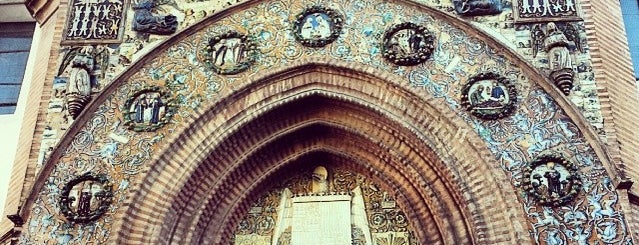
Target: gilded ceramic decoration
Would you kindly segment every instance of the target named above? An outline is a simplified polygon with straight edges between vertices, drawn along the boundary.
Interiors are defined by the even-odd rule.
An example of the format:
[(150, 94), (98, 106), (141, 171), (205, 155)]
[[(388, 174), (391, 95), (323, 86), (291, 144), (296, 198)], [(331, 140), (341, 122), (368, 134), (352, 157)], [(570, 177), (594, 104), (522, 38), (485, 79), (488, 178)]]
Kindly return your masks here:
[(71, 0), (68, 4), (68, 16), (63, 37), (63, 44), (86, 43), (120, 43), (124, 32), (124, 23), (126, 8), (125, 0), (94, 1), (80, 0)]
[[(323, 6), (340, 10), (344, 15), (344, 26), (341, 37), (325, 48), (313, 49), (298, 44), (292, 32), (293, 24), (290, 19), (307, 7), (302, 1), (262, 1), (225, 17), (205, 28), (181, 39), (143, 66), (123, 84), (118, 87), (89, 117), (62, 154), (43, 189), (32, 207), (32, 213), (25, 222), (20, 243), (60, 243), (83, 244), (92, 242), (102, 244), (113, 234), (113, 212), (121, 211), (126, 198), (134, 190), (129, 184), (143, 177), (142, 171), (167, 141), (167, 136), (189, 126), (187, 122), (232, 93), (247, 86), (255, 74), (286, 66), (296, 61), (326, 58), (362, 65), (384, 72), (392, 73), (398, 79), (388, 82), (411, 91), (417, 96), (435, 101), (450, 108), (481, 137), (495, 159), (493, 168), (506, 172), (511, 188), (521, 188), (525, 168), (534, 158), (549, 151), (561, 153), (574, 163), (583, 177), (579, 194), (575, 200), (557, 208), (540, 207), (534, 197), (525, 192), (518, 201), (529, 219), (528, 232), (536, 243), (562, 244), (631, 243), (615, 189), (603, 166), (577, 126), (545, 91), (527, 77), (521, 68), (502, 55), (503, 47), (493, 47), (456, 26), (436, 18), (418, 9), (395, 2), (370, 0), (354, 1), (341, 0), (325, 1)], [(56, 209), (62, 186), (69, 181), (69, 176), (79, 175), (88, 171), (107, 173), (114, 186), (113, 201), (109, 211), (99, 221), (82, 226), (66, 226)], [(518, 109), (509, 117), (502, 120), (482, 120), (472, 115), (461, 104), (462, 81), (476, 74), (488, 72), (501, 74), (512, 82), (518, 93), (519, 100)], [(426, 26), (437, 38), (430, 61), (418, 66), (390, 66), (383, 56), (380, 44), (386, 30), (404, 21)], [(177, 110), (170, 123), (150, 134), (140, 134), (127, 129), (122, 118), (131, 108), (123, 106), (132, 94), (149, 86), (161, 86), (170, 88)], [(203, 51), (213, 37), (230, 30), (253, 34), (258, 44), (259, 58), (251, 68), (234, 76), (220, 76), (206, 64)], [(587, 53), (574, 54), (579, 80), (570, 97), (597, 129), (602, 127), (590, 58)], [(486, 26), (513, 40), (518, 52), (541, 70), (548, 69), (547, 61), (544, 57), (532, 58), (530, 26), (495, 21), (511, 13), (512, 9), (505, 9), (500, 16), (480, 16)], [(151, 41), (130, 38), (111, 53), (108, 67), (102, 67), (108, 77), (123, 71)], [(64, 123), (56, 103), (52, 100), (38, 163), (44, 162), (68, 125)], [(199, 11), (206, 8), (197, 8), (179, 1), (178, 5)], [(576, 26), (580, 33), (586, 33), (582, 23)], [(440, 9), (453, 8), (442, 3)]]
[(578, 170), (576, 166), (562, 157), (552, 156), (541, 156), (525, 168), (522, 181), (524, 190), (526, 191), (542, 205), (553, 206), (560, 206), (575, 199), (581, 187), (582, 182), (577, 172)]
[(137, 131), (153, 131), (161, 127), (169, 122), (176, 111), (172, 102), (172, 98), (169, 93), (163, 91), (157, 87), (151, 87), (134, 93), (126, 103), (124, 117), (125, 115), (125, 125), (129, 127), (130, 130)]
[(112, 186), (104, 175), (95, 175), (87, 173), (70, 181), (62, 188), (61, 197), (59, 203), (61, 212), (70, 223), (86, 223), (94, 221), (100, 218), (107, 210), (112, 201)]
[(426, 61), (432, 55), (434, 48), (434, 36), (427, 30), (425, 26), (421, 26), (410, 22), (406, 22), (394, 26), (385, 32), (383, 43), (383, 56), (392, 63), (403, 66), (410, 66), (420, 64)]
[(514, 11), (515, 22), (536, 22), (559, 21), (576, 21), (581, 20), (581, 9), (579, 5), (579, 0), (513, 0), (513, 13)]
[(305, 46), (312, 47), (322, 47), (336, 40), (340, 35), (342, 30), (343, 20), (343, 16), (334, 10), (320, 6), (312, 6), (312, 7), (305, 9), (301, 14), (297, 15), (297, 18), (294, 23), (293, 34), (298, 42), (299, 42)]
[[(352, 223), (347, 232), (353, 244), (369, 244), (414, 245), (419, 244), (405, 215), (393, 198), (391, 194), (378, 187), (371, 179), (363, 175), (349, 171), (348, 167), (328, 167), (318, 166), (315, 170), (297, 173), (281, 181), (275, 186), (264, 192), (251, 206), (249, 211), (236, 227), (234, 244), (291, 244), (291, 236), (299, 235), (294, 231), (291, 235), (291, 230), (295, 230), (296, 223), (278, 217), (285, 214), (301, 215), (294, 211), (290, 211), (291, 207), (281, 206), (282, 200), (287, 200), (312, 196), (319, 196), (326, 200), (317, 203), (318, 206), (330, 201), (330, 196), (336, 194), (346, 194), (353, 197), (348, 210), (331, 209), (332, 214), (344, 211), (350, 215), (364, 214), (364, 217), (350, 219)], [(335, 224), (339, 223), (334, 214), (327, 217)], [(321, 217), (309, 218), (318, 223)], [(367, 220), (366, 224), (355, 220)], [(334, 231), (332, 235), (339, 233), (345, 231)], [(358, 206), (358, 200), (365, 206)], [(349, 209), (362, 209), (352, 211)]]
[(239, 73), (249, 68), (255, 59), (256, 51), (256, 45), (250, 40), (248, 36), (239, 33), (235, 31), (228, 31), (226, 33), (213, 37), (206, 48), (208, 54), (205, 62), (213, 68), (218, 74), (230, 75)]
[(485, 119), (499, 119), (507, 116), (513, 113), (516, 107), (517, 101), (517, 91), (514, 85), (509, 80), (502, 76), (494, 73), (481, 73), (470, 78), (462, 91), (462, 105), (475, 116)]

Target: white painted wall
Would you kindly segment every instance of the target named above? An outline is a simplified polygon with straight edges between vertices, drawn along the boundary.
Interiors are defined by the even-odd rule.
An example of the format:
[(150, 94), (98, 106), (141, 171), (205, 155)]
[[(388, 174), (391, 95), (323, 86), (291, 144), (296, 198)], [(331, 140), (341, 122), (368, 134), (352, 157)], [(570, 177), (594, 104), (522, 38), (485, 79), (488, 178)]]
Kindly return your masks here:
[[(37, 23), (36, 25), (32, 43), (23, 81), (18, 100), (15, 113), (10, 115), (0, 115), (0, 214), (4, 214), (5, 202), (8, 194), (12, 190), (8, 190), (9, 181), (10, 181), (17, 149), (18, 140), (26, 107), (28, 94), (31, 86), (33, 73), (35, 69), (35, 58), (38, 47), (36, 40), (40, 40), (42, 33)], [(6, 218), (4, 215), (0, 219)]]

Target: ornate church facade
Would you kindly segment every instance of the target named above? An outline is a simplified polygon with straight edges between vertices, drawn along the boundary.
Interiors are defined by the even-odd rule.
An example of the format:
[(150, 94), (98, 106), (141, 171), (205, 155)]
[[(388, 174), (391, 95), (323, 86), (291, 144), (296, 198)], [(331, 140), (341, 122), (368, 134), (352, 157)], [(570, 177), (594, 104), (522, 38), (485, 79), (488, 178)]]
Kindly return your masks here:
[(633, 244), (639, 233), (638, 186), (632, 184), (639, 178), (639, 138), (637, 133), (639, 101), (619, 5), (617, 1), (569, 0), (322, 0), (318, 1), (256, 0), (231, 2), (212, 0), (93, 0), (35, 1), (25, 3), (38, 21), (42, 35), (33, 40), (41, 47), (34, 56), (39, 68), (33, 82), (4, 215), (0, 225), (0, 242), (7, 244), (351, 244), (380, 245), (427, 244)]

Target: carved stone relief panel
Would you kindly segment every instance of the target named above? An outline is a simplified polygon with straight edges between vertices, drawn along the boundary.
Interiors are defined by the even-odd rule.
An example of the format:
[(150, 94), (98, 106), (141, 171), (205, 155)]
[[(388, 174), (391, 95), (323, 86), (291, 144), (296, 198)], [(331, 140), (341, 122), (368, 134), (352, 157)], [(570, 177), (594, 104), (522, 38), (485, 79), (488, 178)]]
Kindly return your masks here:
[(347, 167), (323, 166), (316, 166), (314, 170), (298, 173), (286, 179), (266, 192), (253, 203), (248, 213), (236, 228), (234, 244), (278, 245), (283, 244), (390, 244), (415, 245), (419, 243), (414, 234), (407, 218), (391, 195), (380, 188), (366, 176), (352, 172)]
[(537, 22), (560, 21), (577, 21), (582, 20), (581, 16), (582, 16), (578, 0), (513, 0), (513, 11), (515, 22), (521, 23), (524, 22)]
[(106, 1), (88, 0), (70, 0), (69, 5), (67, 21), (63, 35), (63, 39), (62, 44), (76, 44), (121, 43), (124, 31), (125, 14), (127, 7), (126, 0), (110, 0)]

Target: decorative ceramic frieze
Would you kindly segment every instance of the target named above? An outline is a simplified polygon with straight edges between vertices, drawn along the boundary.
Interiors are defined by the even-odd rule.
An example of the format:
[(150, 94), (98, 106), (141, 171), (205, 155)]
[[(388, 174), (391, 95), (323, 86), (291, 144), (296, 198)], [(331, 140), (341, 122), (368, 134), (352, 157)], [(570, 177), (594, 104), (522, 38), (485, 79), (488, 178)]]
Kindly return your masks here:
[(169, 122), (175, 112), (175, 107), (172, 102), (172, 99), (169, 93), (163, 91), (158, 87), (152, 87), (150, 88), (144, 89), (136, 93), (127, 100), (125, 107), (125, 125), (129, 127), (129, 129), (136, 131), (153, 131), (161, 127)]
[(133, 30), (144, 33), (159, 35), (169, 35), (176, 32), (178, 23), (176, 16), (170, 14), (166, 15), (154, 15), (151, 10), (156, 6), (155, 2), (152, 0), (144, 0), (132, 7), (135, 12), (133, 22)]
[(522, 185), (525, 191), (536, 200), (539, 204), (547, 206), (559, 206), (567, 203), (571, 201), (577, 196), (582, 184), (581, 180), (579, 179), (577, 166), (568, 161), (562, 157), (556, 156), (541, 156), (525, 167), (522, 181)]
[(63, 187), (59, 203), (61, 212), (69, 223), (88, 223), (96, 220), (102, 216), (107, 210), (112, 201), (113, 194), (112, 191), (112, 186), (105, 175), (94, 175), (89, 172), (70, 181)]
[(581, 16), (582, 16), (578, 0), (513, 0), (513, 10), (515, 23), (534, 22), (565, 21), (578, 21), (582, 20)]
[(490, 73), (481, 73), (472, 77), (464, 87), (462, 91), (462, 104), (471, 114), (480, 118), (488, 120), (499, 119), (508, 116), (514, 111), (517, 100), (517, 92), (513, 84), (506, 78), (498, 74), (489, 72)]
[(389, 61), (397, 65), (406, 66), (418, 65), (426, 61), (432, 55), (434, 48), (434, 41), (435, 37), (428, 31), (426, 27), (409, 22), (405, 22), (394, 26), (387, 30), (385, 33), (383, 41), (383, 56)]
[(296, 40), (305, 46), (312, 47), (322, 47), (336, 40), (341, 33), (343, 22), (343, 16), (334, 10), (320, 6), (313, 6), (306, 9), (299, 15), (294, 23), (293, 33)]
[(458, 15), (472, 16), (489, 15), (498, 14), (502, 12), (502, 0), (453, 0), (453, 4)]
[(124, 25), (126, 4), (125, 0), (94, 1), (78, 0), (70, 0), (68, 4), (69, 7), (67, 21), (63, 35), (62, 44), (88, 44), (111, 43), (121, 43), (124, 30)]
[(256, 54), (256, 46), (253, 41), (250, 40), (248, 36), (239, 33), (235, 31), (230, 31), (221, 35), (213, 37), (206, 48), (208, 53), (206, 63), (218, 73), (226, 75), (237, 74), (249, 68), (254, 62)]

